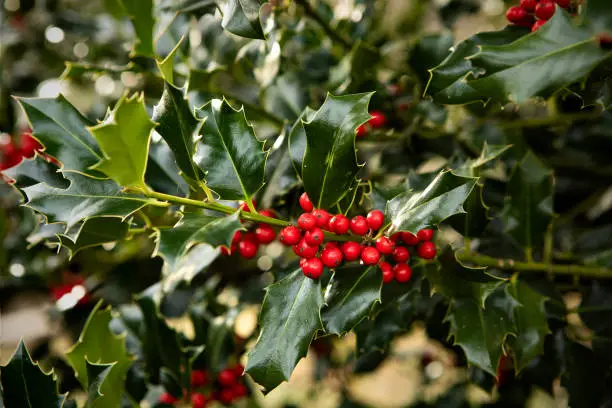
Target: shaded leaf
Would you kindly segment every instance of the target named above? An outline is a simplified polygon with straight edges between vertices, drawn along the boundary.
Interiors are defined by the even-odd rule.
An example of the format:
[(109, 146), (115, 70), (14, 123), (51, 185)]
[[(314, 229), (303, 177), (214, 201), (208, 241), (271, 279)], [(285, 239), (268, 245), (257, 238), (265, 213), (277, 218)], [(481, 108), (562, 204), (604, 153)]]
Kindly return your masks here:
[(121, 0), (125, 10), (131, 21), (137, 38), (132, 50), (132, 56), (155, 57), (154, 38), (154, 28), (155, 24), (154, 11), (154, 4), (153, 0)]
[(530, 150), (515, 167), (508, 183), (506, 203), (502, 217), (505, 224), (505, 232), (509, 234), (521, 245), (526, 248), (535, 248), (541, 243), (553, 216), (553, 196), (554, 188), (552, 171), (545, 166)]
[(304, 187), (316, 208), (328, 209), (344, 197), (349, 187), (353, 185), (360, 167), (357, 162), (355, 146), (356, 128), (370, 118), (368, 111), (368, 106), (372, 93), (341, 96), (334, 96), (329, 93), (321, 108), (312, 115), (309, 121), (303, 123), (307, 142), (302, 167), (302, 176)]
[(261, 330), (257, 343), (249, 353), (246, 370), (256, 382), (269, 391), (288, 379), (300, 359), (306, 355), (311, 341), (317, 331), (323, 329), (320, 313), (324, 303), (319, 281), (313, 280), (303, 275), (301, 269), (297, 269), (291, 274), (267, 288), (267, 292), (262, 305), (259, 322)]
[(477, 183), (469, 194), (463, 205), (465, 213), (456, 214), (450, 217), (447, 221), (451, 226), (465, 237), (472, 238), (480, 236), (485, 230), (490, 220), (489, 213), (489, 207), (484, 203), (483, 196), (483, 183)]
[(323, 324), (327, 333), (339, 335), (345, 334), (367, 317), (376, 303), (380, 303), (382, 282), (380, 270), (377, 266), (367, 267), (361, 265), (356, 267), (341, 268), (334, 273), (326, 289), (324, 300), (326, 305), (321, 314)]
[(269, 112), (273, 112), (276, 116), (292, 120), (296, 120), (307, 106), (308, 102), (308, 94), (307, 89), (295, 74), (285, 74), (276, 78), (273, 84), (266, 88), (263, 98), (265, 109)]
[[(109, 401), (108, 396), (104, 394), (103, 386), (109, 377), (109, 375), (115, 364), (92, 364), (85, 357), (86, 364), (87, 376), (89, 383), (87, 390), (87, 408), (100, 407), (112, 407), (117, 405), (109, 405)], [(116, 390), (112, 390), (112, 392), (116, 392)], [(118, 401), (113, 402), (118, 404)]]
[(206, 346), (207, 352), (206, 357), (207, 363), (207, 367), (211, 372), (216, 373), (227, 367), (229, 358), (234, 351), (235, 347), (233, 340), (234, 338), (234, 327), (236, 318), (239, 310), (231, 309), (222, 316), (217, 316), (211, 321), (207, 331)]
[(288, 135), (288, 152), (297, 175), (301, 178), (303, 161), (307, 143), (306, 134), (303, 123), (311, 120), (315, 112), (315, 111), (308, 107), (307, 106), (300, 115), (292, 127)]
[(204, 172), (207, 185), (223, 199), (232, 200), (244, 199), (249, 200), (264, 184), (265, 165), (268, 152), (263, 150), (263, 142), (258, 140), (251, 125), (247, 122), (243, 109), (237, 110), (231, 107), (227, 101), (215, 99), (198, 109), (198, 113), (205, 121), (201, 129), (201, 137), (197, 144), (197, 149), (194, 159), (197, 164)]
[(424, 35), (417, 41), (412, 50), (409, 61), (410, 65), (418, 76), (422, 83), (427, 83), (430, 76), (428, 71), (437, 66), (445, 59), (454, 43), (454, 38), (452, 34), (447, 31), (442, 33), (428, 34)]
[(414, 233), (424, 228), (434, 227), (452, 215), (465, 212), (463, 205), (476, 184), (477, 178), (464, 177), (458, 176), (449, 171), (442, 171), (423, 191), (409, 191), (398, 196), (389, 201), (387, 205), (387, 211), (391, 220), (393, 231), (408, 231)]
[(14, 180), (17, 187), (22, 188), (34, 185), (40, 183), (45, 183), (53, 187), (60, 188), (67, 188), (70, 184), (61, 174), (57, 166), (49, 162), (37, 154), (33, 159), (24, 158), (20, 164), (14, 167), (2, 171), (3, 174)]
[(99, 217), (95, 218), (86, 219), (79, 228), (75, 236), (59, 235), (59, 239), (62, 246), (68, 248), (71, 257), (83, 249), (101, 245), (107, 243), (121, 240), (126, 237), (129, 227), (128, 223), (123, 222), (121, 218), (109, 217)]
[(222, 25), (225, 30), (242, 37), (257, 39), (265, 39), (263, 29), (260, 22), (259, 15), (260, 4), (259, 0), (228, 0), (223, 11), (223, 16)]
[(157, 141), (150, 144), (148, 164), (145, 176), (146, 183), (156, 191), (173, 195), (186, 196), (189, 191), (189, 186), (186, 182), (180, 175), (180, 170), (176, 163), (172, 152), (164, 140)]
[(118, 101), (113, 110), (109, 112), (103, 122), (88, 129), (98, 142), (105, 158), (93, 167), (101, 171), (122, 186), (146, 189), (145, 180), (145, 174), (149, 149), (149, 144), (152, 132), (156, 124), (149, 117), (144, 102), (144, 94), (136, 94), (130, 98), (125, 95)]
[(7, 407), (48, 408), (60, 408), (64, 405), (65, 399), (65, 395), (59, 395), (54, 373), (46, 374), (32, 360), (22, 340), (7, 365), (0, 367), (0, 383), (2, 392), (1, 396), (3, 401)]
[(64, 169), (97, 176), (103, 176), (100, 172), (90, 168), (102, 159), (102, 154), (95, 140), (86, 128), (94, 124), (87, 119), (72, 105), (68, 102), (64, 96), (60, 95), (56, 98), (21, 98), (17, 99), (26, 114), (34, 135), (45, 147), (45, 152), (59, 160), (62, 164)]
[(76, 173), (65, 173), (66, 178), (70, 180), (70, 187), (66, 189), (55, 188), (44, 184), (39, 184), (22, 189), (28, 198), (27, 206), (45, 215), (48, 223), (59, 222), (65, 222), (68, 229), (85, 218), (110, 216), (119, 217), (124, 219), (136, 211), (149, 204), (155, 204), (157, 201), (133, 194), (123, 193), (120, 188), (114, 181), (93, 179)]
[[(123, 392), (127, 372), (133, 360), (126, 350), (125, 335), (116, 336), (109, 328), (112, 316), (110, 307), (101, 310), (102, 301), (100, 301), (92, 311), (81, 333), (77, 342), (66, 355), (68, 361), (75, 371), (76, 376), (83, 388), (92, 392), (91, 387), (99, 387), (102, 396), (97, 397), (95, 402), (90, 400), (91, 407), (114, 407), (119, 406)], [(104, 368), (100, 367), (96, 371), (96, 377), (89, 377), (90, 370), (88, 368), (89, 363), (96, 364), (106, 364), (110, 366), (107, 372), (103, 374)], [(102, 378), (96, 378), (102, 374)]]

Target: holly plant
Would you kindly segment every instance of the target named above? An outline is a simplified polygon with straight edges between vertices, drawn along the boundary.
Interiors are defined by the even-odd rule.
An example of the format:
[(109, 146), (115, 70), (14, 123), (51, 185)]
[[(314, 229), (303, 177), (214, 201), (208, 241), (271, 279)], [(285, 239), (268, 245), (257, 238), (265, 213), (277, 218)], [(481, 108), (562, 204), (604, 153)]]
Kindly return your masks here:
[[(310, 348), (320, 357), (322, 372), (335, 373), (342, 406), (523, 406), (535, 392), (573, 407), (602, 407), (611, 405), (612, 222), (610, 149), (612, 133), (612, 3), (608, 0), (524, 0), (507, 6), (507, 27), (502, 19), (490, 21), (501, 29), (455, 39), (450, 31), (462, 17), (482, 13), (479, 2), (374, 1), (274, 0), (113, 0), (90, 6), (122, 28), (101, 45), (92, 36), (90, 59), (69, 57), (61, 82), (97, 88), (89, 106), (77, 94), (35, 97), (20, 91), (10, 104), (26, 124), (23, 137), (2, 142), (3, 176), (21, 195), (21, 204), (35, 214), (38, 225), (28, 238), (38, 252), (51, 247), (70, 262), (87, 265), (85, 277), (53, 295), (64, 311), (86, 298), (89, 316), (62, 362), (70, 369), (57, 376), (39, 368), (22, 342), (0, 373), (0, 401), (7, 407), (65, 407), (205, 406), (215, 404), (265, 404), (267, 394), (289, 379)], [(443, 351), (420, 354), (421, 368), (433, 379), (442, 354), (451, 355), (456, 380), (433, 397), (424, 392), (398, 405), (363, 401), (349, 384), (355, 375), (374, 372), (401, 358), (394, 341), (418, 328)], [(259, 310), (257, 328), (239, 335), (234, 330), (244, 310)], [(130, 276), (144, 286), (137, 289), (108, 285)], [(173, 323), (178, 317), (191, 327), (185, 331)], [(487, 398), (475, 400), (473, 390), (478, 388)], [(338, 344), (350, 348), (340, 358)]]

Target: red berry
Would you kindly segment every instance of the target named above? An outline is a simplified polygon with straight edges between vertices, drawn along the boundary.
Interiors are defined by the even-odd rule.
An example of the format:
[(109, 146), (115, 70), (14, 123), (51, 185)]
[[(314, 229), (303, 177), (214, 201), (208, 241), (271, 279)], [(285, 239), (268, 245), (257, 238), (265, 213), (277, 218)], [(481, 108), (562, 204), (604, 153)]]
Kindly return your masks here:
[[(249, 208), (247, 203), (245, 202), (241, 202), (239, 209), (245, 212), (250, 212), (250, 208)], [(253, 207), (256, 208), (256, 201), (254, 200), (252, 200)]]
[(220, 249), (222, 255), (225, 256), (230, 256), (232, 251), (231, 250), (227, 248), (222, 246)]
[(320, 228), (316, 227), (311, 230), (306, 232), (304, 236), (304, 239), (308, 245), (315, 246), (317, 247), (323, 243), (325, 234), (324, 233)]
[(532, 12), (534, 11), (538, 3), (538, 0), (520, 0), (520, 7), (526, 11), (531, 13)]
[(432, 259), (435, 257), (436, 253), (436, 248), (434, 243), (430, 242), (425, 242), (419, 245), (417, 250), (419, 257), (423, 258), (424, 259)]
[(331, 249), (336, 248), (340, 249), (340, 244), (339, 246), (338, 242), (333, 241), (330, 241), (325, 244), (324, 249)]
[(607, 49), (608, 49), (612, 47), (612, 34), (604, 33), (601, 33), (597, 34), (597, 39), (599, 43), (600, 47)]
[(316, 223), (318, 227), (322, 228), (326, 228), (328, 225), (331, 217), (329, 213), (326, 211), (322, 209), (317, 209), (313, 211), (312, 210), (312, 214), (316, 219)]
[(400, 246), (399, 246), (394, 249), (393, 254), (393, 259), (397, 262), (405, 262), (409, 260), (410, 256), (410, 254), (407, 248)]
[(195, 392), (191, 394), (191, 399), (192, 407), (195, 408), (205, 408), (207, 404), (207, 398), (203, 394), (198, 392)]
[(37, 140), (30, 135), (26, 133), (22, 134), (20, 142), (20, 150), (22, 155), (28, 158), (33, 157), (36, 151), (41, 149), (42, 147)]
[(239, 252), (241, 256), (247, 259), (253, 258), (257, 253), (258, 249), (258, 244), (255, 242), (251, 240), (243, 239), (239, 244)]
[(392, 242), (393, 241), (397, 244), (401, 239), (402, 234), (401, 232), (397, 232), (393, 234), (392, 234), (390, 238), (391, 238)]
[(288, 226), (281, 230), (280, 235), (280, 242), (286, 245), (295, 245), (301, 240), (302, 236), (301, 231), (297, 227), (293, 226)]
[(239, 384), (235, 384), (232, 388), (232, 392), (235, 399), (240, 398), (245, 396), (248, 395), (248, 390), (246, 386), (244, 384), (238, 383)]
[(356, 137), (358, 138), (362, 138), (366, 136), (368, 132), (368, 130), (365, 124), (364, 125), (360, 125), (356, 130)]
[(231, 369), (235, 374), (238, 377), (242, 376), (244, 373), (244, 367), (242, 364), (238, 363), (231, 367)]
[(311, 212), (314, 208), (314, 206), (307, 194), (305, 191), (300, 197), (299, 200), (299, 204), (302, 209), (306, 212)]
[(342, 214), (339, 214), (331, 218), (330, 223), (330, 228), (335, 234), (342, 235), (347, 233), (349, 229), (350, 223), (348, 218)]
[(342, 249), (343, 254), (346, 261), (353, 261), (359, 259), (361, 252), (361, 246), (358, 242), (348, 241), (343, 244), (341, 249)]
[(298, 225), (301, 229), (306, 230), (310, 230), (316, 227), (317, 224), (316, 219), (311, 213), (304, 213), (299, 216), (298, 221)]
[(219, 384), (225, 387), (227, 387), (231, 386), (236, 383), (237, 377), (232, 369), (227, 369), (227, 368), (223, 370), (218, 374), (217, 380)]
[(318, 250), (318, 246), (311, 246), (303, 239), (295, 245), (294, 244), (293, 249), (294, 253), (300, 257), (309, 259), (316, 256)]
[(191, 385), (195, 387), (200, 387), (208, 383), (208, 374), (206, 371), (202, 370), (193, 370), (191, 374)]
[(234, 395), (231, 389), (224, 389), (219, 392), (218, 396), (218, 400), (222, 403), (227, 405), (231, 403), (234, 399)]
[(374, 247), (365, 247), (364, 249), (363, 247), (361, 254), (361, 258), (364, 264), (367, 265), (374, 265), (378, 263), (380, 259), (380, 254), (379, 250)]
[(355, 216), (357, 217), (353, 217), (350, 221), (350, 231), (356, 235), (358, 235), (362, 236), (368, 233), (369, 227), (366, 218), (362, 216)]
[(261, 223), (255, 231), (256, 238), (259, 243), (264, 244), (268, 244), (273, 241), (276, 237), (276, 233), (270, 225)]
[(506, 17), (508, 21), (512, 23), (517, 24), (521, 23), (524, 19), (528, 17), (528, 14), (526, 10), (518, 6), (513, 6), (508, 9), (506, 13)]
[(432, 240), (434, 234), (434, 230), (432, 229), (424, 229), (417, 232), (417, 237), (421, 242), (430, 241)]
[(379, 263), (379, 266), (382, 271), (391, 271), (392, 269), (392, 268), (391, 264), (385, 261), (383, 261)]
[(322, 275), (323, 269), (323, 264), (321, 260), (317, 258), (311, 258), (306, 261), (301, 267), (304, 274), (306, 276), (313, 279), (318, 279)]
[(555, 4), (551, 2), (541, 2), (543, 3), (539, 3), (536, 7), (535, 12), (536, 17), (542, 20), (548, 20), (554, 15), (555, 11)]
[(265, 216), (271, 218), (276, 218), (276, 215), (272, 209), (265, 209), (260, 211), (259, 210), (259, 214), (263, 216)]
[(392, 281), (394, 276), (393, 274), (392, 267), (388, 262), (380, 262), (379, 266), (382, 272), (382, 277), (383, 283), (388, 283)]
[(411, 246), (416, 246), (420, 241), (420, 239), (415, 235), (409, 232), (402, 232), (402, 240), (406, 245)]
[(163, 404), (172, 405), (179, 401), (178, 400), (178, 399), (169, 393), (165, 392), (160, 395), (158, 401)]
[(403, 283), (408, 282), (411, 278), (412, 274), (412, 270), (410, 266), (404, 263), (397, 263), (393, 268), (393, 273), (395, 277), (395, 278), (398, 282)]
[(527, 28), (531, 28), (535, 21), (534, 17), (530, 14), (528, 14), (524, 19), (516, 23), (516, 25), (521, 26)]
[(386, 254), (384, 255), (392, 254), (395, 248), (395, 244), (392, 240), (384, 236), (379, 238), (376, 241), (376, 247), (381, 254)]
[(565, 9), (571, 6), (571, 0), (555, 0), (556, 4), (557, 4), (561, 7)]
[(372, 128), (379, 128), (384, 127), (387, 121), (386, 116), (383, 112), (379, 111), (371, 111), (370, 114), (372, 116), (368, 123), (369, 123)]
[(321, 260), (324, 265), (329, 268), (336, 268), (342, 263), (343, 255), (342, 251), (338, 248), (331, 248), (329, 249), (324, 249), (321, 255)]
[(237, 244), (242, 240), (243, 236), (242, 231), (236, 231), (232, 239), (232, 244)]
[(367, 219), (368, 227), (374, 231), (376, 231), (380, 229), (384, 223), (384, 219), (385, 217), (383, 212), (379, 210), (373, 210), (368, 213), (366, 220)]
[(532, 25), (531, 32), (535, 32), (536, 31), (542, 26), (545, 24), (546, 24), (547, 20), (538, 20)]

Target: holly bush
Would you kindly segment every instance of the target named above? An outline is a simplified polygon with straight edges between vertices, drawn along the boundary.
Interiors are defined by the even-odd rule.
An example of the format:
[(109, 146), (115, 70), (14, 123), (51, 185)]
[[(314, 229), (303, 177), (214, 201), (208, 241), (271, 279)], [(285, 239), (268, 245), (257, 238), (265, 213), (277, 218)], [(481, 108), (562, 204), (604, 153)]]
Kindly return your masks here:
[[(96, 407), (250, 405), (287, 380), (310, 348), (318, 357), (320, 378), (334, 372), (344, 407), (362, 406), (346, 382), (398, 360), (397, 340), (419, 328), (452, 359), (458, 378), (433, 397), (421, 392), (411, 402), (418, 406), (522, 406), (537, 392), (573, 407), (602, 407), (611, 405), (612, 271), (609, 146), (612, 135), (612, 3), (608, 0), (506, 2), (508, 26), (497, 31), (485, 31), (457, 41), (449, 31), (459, 20), (484, 13), (479, 2), (253, 0), (109, 0), (78, 5), (73, 2), (6, 2), (12, 42), (3, 51), (2, 127), (17, 136), (2, 139), (3, 186), (4, 246), (0, 263), (3, 285), (52, 285), (56, 308), (66, 314), (80, 307), (88, 316), (68, 353), (40, 369), (22, 342), (0, 373), (0, 407), (78, 406)], [(259, 309), (258, 328), (238, 335), (234, 330), (242, 311)], [(33, 81), (59, 87), (69, 95), (33, 97)], [(424, 351), (418, 360), (425, 371), (440, 356)], [(172, 322), (179, 316), (191, 329), (185, 331)], [(21, 72), (20, 60), (39, 62)], [(58, 270), (71, 271), (58, 283)], [(475, 399), (475, 388), (487, 396)]]

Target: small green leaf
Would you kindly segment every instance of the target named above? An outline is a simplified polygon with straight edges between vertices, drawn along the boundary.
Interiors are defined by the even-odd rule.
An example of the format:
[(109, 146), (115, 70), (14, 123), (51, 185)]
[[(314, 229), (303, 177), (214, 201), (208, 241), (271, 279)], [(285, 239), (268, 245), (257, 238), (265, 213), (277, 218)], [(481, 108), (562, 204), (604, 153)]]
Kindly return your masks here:
[(359, 266), (338, 269), (333, 275), (327, 287), (324, 300), (326, 305), (321, 314), (326, 333), (340, 335), (347, 333), (368, 316), (375, 304), (381, 302), (381, 292), (382, 282), (380, 270), (377, 266), (372, 267)]
[(156, 63), (165, 81), (170, 84), (175, 85), (174, 80), (174, 64), (177, 54), (185, 39), (183, 35), (176, 45), (166, 57), (162, 60), (157, 59)]
[(467, 238), (475, 238), (480, 236), (485, 230), (490, 220), (489, 213), (489, 207), (484, 203), (483, 196), (483, 183), (477, 183), (468, 196), (463, 205), (465, 213), (456, 214), (450, 217), (447, 221), (453, 228)]
[(514, 298), (517, 304), (513, 311), (513, 315), (516, 326), (516, 337), (512, 339), (514, 343), (514, 347), (517, 371), (521, 371), (534, 358), (544, 352), (544, 342), (545, 338), (550, 332), (545, 305), (548, 298), (533, 289), (526, 283), (514, 277), (506, 288), (510, 296)]
[(324, 304), (320, 283), (303, 275), (301, 269), (297, 269), (285, 278), (268, 287), (261, 309), (259, 322), (261, 330), (257, 343), (249, 353), (246, 370), (256, 382), (263, 386), (266, 391), (270, 391), (284, 381), (288, 380), (299, 360), (306, 355), (309, 346), (317, 331), (323, 329), (320, 312)]
[(173, 195), (186, 196), (189, 192), (189, 186), (185, 180), (180, 174), (180, 170), (174, 159), (174, 155), (164, 140), (150, 143), (148, 164), (145, 176), (146, 183), (155, 191)]
[(195, 244), (200, 243), (205, 243), (214, 248), (221, 246), (230, 247), (234, 235), (236, 231), (244, 229), (239, 219), (239, 212), (229, 216), (219, 217), (204, 215), (200, 213), (186, 213), (183, 217), (173, 228), (165, 229), (159, 229), (159, 238), (156, 250), (156, 254), (160, 255), (165, 260), (168, 269), (167, 273), (173, 273), (177, 272), (180, 261)]
[(442, 171), (423, 191), (409, 191), (390, 200), (387, 205), (387, 211), (391, 220), (393, 231), (408, 231), (414, 233), (421, 229), (436, 226), (450, 216), (461, 213), (465, 213), (464, 204), (477, 182), (477, 178), (465, 177), (458, 176), (449, 171)]
[(302, 167), (302, 177), (306, 191), (317, 208), (329, 209), (340, 200), (354, 183), (360, 168), (357, 162), (355, 146), (356, 129), (370, 118), (368, 111), (368, 106), (372, 93), (365, 93), (343, 96), (334, 96), (329, 93), (321, 108), (311, 116), (310, 120), (303, 122), (307, 142)]
[(77, 253), (83, 249), (101, 245), (107, 243), (121, 240), (126, 237), (129, 227), (128, 223), (123, 222), (121, 218), (110, 217), (87, 218), (79, 228), (75, 236), (59, 235), (59, 239), (62, 246), (68, 248), (71, 258)]
[(535, 248), (541, 243), (553, 216), (553, 198), (554, 188), (553, 174), (530, 150), (515, 167), (507, 187), (507, 201), (502, 215), (505, 225), (505, 232), (509, 234), (521, 245), (526, 248)]
[(197, 144), (197, 149), (194, 160), (204, 173), (207, 185), (219, 195), (222, 199), (233, 200), (243, 199), (248, 201), (264, 184), (265, 165), (268, 152), (263, 149), (264, 143), (258, 140), (252, 127), (248, 122), (244, 114), (244, 109), (236, 110), (230, 106), (226, 100), (215, 99), (198, 109), (198, 113), (205, 121), (201, 129), (201, 137)]
[[(85, 390), (91, 391), (90, 387), (98, 385), (102, 395), (89, 406), (96, 407), (119, 407), (124, 388), (127, 372), (134, 359), (126, 351), (125, 335), (117, 336), (109, 329), (109, 324), (113, 318), (110, 307), (101, 310), (102, 301), (100, 301), (93, 310), (84, 326), (78, 341), (66, 355), (68, 361), (75, 371), (77, 378)], [(107, 364), (112, 365), (100, 383), (99, 378), (89, 378), (88, 364)], [(101, 374), (98, 369), (97, 375)]]
[(62, 175), (59, 171), (58, 167), (43, 158), (37, 154), (34, 158), (30, 159), (24, 158), (20, 164), (14, 167), (1, 171), (8, 177), (14, 180), (17, 187), (22, 188), (34, 185), (40, 183), (45, 183), (51, 186), (59, 188), (68, 188), (69, 182)]
[(131, 21), (137, 38), (137, 40), (133, 47), (131, 56), (155, 57), (154, 38), (154, 28), (155, 24), (154, 11), (154, 4), (153, 0), (121, 0), (125, 10)]
[(491, 294), (486, 300), (483, 308), (475, 299), (465, 298), (455, 298), (451, 300), (449, 309), (445, 319), (451, 326), (450, 332), (454, 339), (454, 343), (460, 346), (465, 352), (468, 362), (479, 367), (492, 375), (496, 375), (496, 371), (499, 360), (503, 352), (502, 346), (509, 335), (514, 334), (515, 326), (511, 319), (513, 310), (517, 302), (503, 290), (499, 289)]
[(87, 119), (61, 95), (56, 98), (21, 98), (17, 99), (27, 116), (34, 135), (45, 147), (45, 152), (59, 160), (63, 164), (63, 169), (101, 177), (103, 174), (90, 168), (102, 159), (102, 154), (95, 140), (86, 128), (94, 124)]
[(225, 30), (242, 37), (257, 39), (265, 39), (259, 16), (260, 3), (259, 0), (228, 0), (223, 11), (223, 16), (222, 25)]
[(109, 112), (104, 121), (99, 124), (88, 129), (98, 142), (104, 154), (104, 159), (93, 167), (103, 172), (120, 185), (127, 187), (134, 187), (146, 189), (144, 177), (146, 168), (151, 134), (156, 124), (149, 117), (144, 102), (144, 95), (135, 94), (131, 99), (125, 95), (118, 101), (113, 110)]
[(192, 157), (195, 152), (195, 140), (201, 124), (194, 116), (182, 90), (166, 82), (164, 86), (164, 91), (158, 104), (154, 107), (153, 120), (159, 124), (156, 130), (166, 142), (173, 152), (179, 168), (188, 177), (194, 180), (200, 180), (202, 176), (201, 172), (193, 162)]
[[(106, 384), (106, 380), (110, 380), (109, 376), (115, 364), (114, 363), (108, 364), (91, 364), (88, 360), (85, 356), (87, 376), (89, 383), (87, 390), (87, 395), (88, 395), (86, 408), (109, 407), (109, 408), (114, 406), (109, 404), (110, 402), (107, 395), (104, 394), (103, 388)], [(115, 401), (112, 403), (119, 403), (119, 401)], [(112, 390), (111, 392), (116, 392), (116, 390)]]
[(38, 408), (60, 408), (64, 405), (65, 399), (65, 395), (58, 395), (58, 387), (53, 373), (45, 374), (32, 360), (22, 340), (8, 364), (4, 366), (0, 366), (0, 387), (1, 391), (0, 396), (7, 408), (11, 407)]
[(149, 204), (157, 204), (157, 201), (136, 195), (123, 193), (120, 186), (111, 180), (102, 180), (90, 178), (77, 173), (63, 173), (71, 183), (69, 189), (61, 189), (49, 186), (43, 183), (22, 189), (28, 198), (26, 205), (36, 211), (46, 216), (48, 223), (65, 222), (68, 229), (85, 218), (109, 216), (125, 218)]
[(315, 111), (308, 107), (306, 107), (295, 122), (290, 131), (288, 137), (288, 152), (297, 175), (301, 178), (302, 174), (302, 169), (307, 140), (303, 123), (311, 120)]
[(479, 174), (478, 169), (488, 163), (496, 159), (513, 146), (509, 145), (490, 145), (485, 141), (480, 155), (476, 158), (466, 160), (459, 165), (453, 168), (454, 173), (461, 176), (470, 177), (478, 176)]

